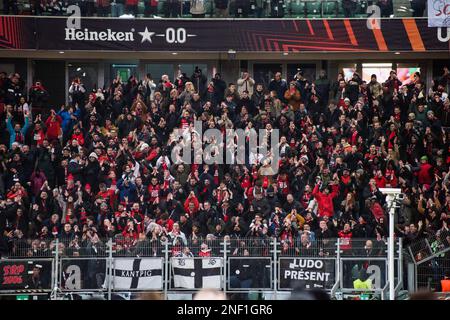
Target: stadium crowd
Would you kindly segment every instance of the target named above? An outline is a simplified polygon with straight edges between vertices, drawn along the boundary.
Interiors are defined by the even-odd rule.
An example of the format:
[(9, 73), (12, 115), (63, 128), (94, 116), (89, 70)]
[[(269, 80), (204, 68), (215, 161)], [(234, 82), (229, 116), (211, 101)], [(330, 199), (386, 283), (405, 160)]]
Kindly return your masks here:
[(367, 7), (371, 5), (378, 5), (381, 17), (391, 17), (399, 15), (406, 16), (423, 17), (426, 7), (426, 0), (411, 0), (409, 11), (401, 3), (397, 4), (390, 0), (378, 0), (374, 1), (368, 0), (309, 1), (301, 0), (146, 0), (142, 1), (136, 0), (17, 0), (3, 0), (3, 14), (30, 14), (38, 16), (61, 16), (69, 14), (68, 7), (75, 5), (79, 7), (81, 16), (116, 17), (125, 16), (170, 18), (184, 17), (201, 18), (207, 17), (224, 18), (263, 18), (306, 17), (310, 18), (325, 17), (368, 17)]
[[(447, 67), (428, 89), (418, 71), (410, 83), (402, 84), (393, 70), (388, 79), (378, 79), (374, 74), (369, 82), (363, 81), (357, 72), (347, 81), (341, 72), (336, 79), (328, 79), (324, 70), (317, 79), (306, 79), (300, 68), (290, 84), (277, 72), (266, 89), (246, 72), (233, 83), (225, 83), (218, 72), (210, 82), (199, 68), (190, 76), (182, 73), (172, 81), (167, 74), (153, 78), (149, 73), (141, 81), (132, 75), (126, 82), (117, 77), (106, 87), (87, 92), (80, 78), (73, 79), (69, 89), (69, 105), (49, 106), (46, 85), (37, 80), (28, 91), (19, 73), (0, 73), (0, 254), (8, 256), (25, 247), (28, 255), (40, 255), (57, 237), (63, 247), (74, 253), (84, 246), (97, 253), (97, 246), (112, 237), (118, 244), (117, 250), (133, 250), (145, 243), (158, 246), (168, 240), (172, 245), (174, 254), (207, 256), (212, 254), (207, 242), (226, 237), (237, 239), (245, 237), (265, 241), (272, 237), (281, 239), (284, 253), (295, 248), (295, 255), (334, 238), (340, 238), (344, 249), (349, 249), (355, 239), (386, 240), (388, 220), (385, 197), (378, 189), (388, 187), (402, 188), (404, 196), (396, 221), (396, 236), (404, 238), (406, 244), (431, 234), (449, 246), (450, 189), (449, 150), (450, 103), (449, 98), (450, 74)], [(244, 129), (246, 139), (261, 134), (267, 137), (275, 130), (280, 131), (278, 174), (269, 171), (272, 153), (259, 153), (258, 149), (246, 149), (245, 164), (187, 164), (170, 156), (178, 141), (173, 133), (175, 129), (192, 134), (194, 120), (202, 121), (203, 128)], [(228, 146), (222, 143), (219, 147), (229, 152)], [(193, 242), (198, 250), (188, 249)], [(206, 147), (210, 140), (201, 142)]]

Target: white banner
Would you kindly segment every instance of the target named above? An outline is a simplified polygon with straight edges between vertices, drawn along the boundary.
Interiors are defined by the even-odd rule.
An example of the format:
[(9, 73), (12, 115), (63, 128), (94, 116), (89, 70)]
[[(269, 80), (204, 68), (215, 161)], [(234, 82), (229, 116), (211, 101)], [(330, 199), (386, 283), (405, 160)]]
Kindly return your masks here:
[(132, 258), (128, 259), (114, 259), (114, 270), (113, 287), (115, 290), (138, 289), (143, 289), (147, 290), (152, 289), (157, 290), (162, 288), (162, 258), (137, 258), (135, 259)]
[(428, 27), (450, 27), (450, 0), (428, 0)]
[(204, 288), (213, 288), (220, 289), (222, 286), (221, 276), (222, 260), (221, 258), (172, 258), (172, 267), (174, 278), (174, 287), (177, 288), (193, 289)]

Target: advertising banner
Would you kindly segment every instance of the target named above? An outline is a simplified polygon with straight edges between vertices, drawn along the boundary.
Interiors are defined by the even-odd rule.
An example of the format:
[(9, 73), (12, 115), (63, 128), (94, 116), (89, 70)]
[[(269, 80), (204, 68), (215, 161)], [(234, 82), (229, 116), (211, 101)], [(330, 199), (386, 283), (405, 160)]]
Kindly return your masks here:
[(161, 258), (133, 258), (127, 259), (115, 259), (114, 264), (114, 276), (113, 281), (115, 290), (160, 290), (163, 286), (163, 279), (162, 274), (163, 264)]
[(450, 0), (428, 0), (428, 27), (450, 27)]
[(266, 289), (268, 290), (273, 288), (272, 275), (272, 268), (271, 264), (272, 260), (271, 258), (230, 257), (229, 262), (229, 290), (248, 289)]
[[(253, 19), (221, 19), (205, 20), (183, 19), (135, 19), (81, 18), (76, 28), (65, 17), (38, 17), (2, 16), (0, 20), (0, 49), (67, 50), (107, 51), (172, 52), (270, 52), (365, 52), (400, 51), (404, 52), (445, 51), (449, 50), (448, 40), (440, 29), (428, 27), (426, 18), (418, 19), (408, 18), (380, 19), (374, 27), (367, 23), (366, 19), (290, 19), (275, 20)], [(445, 22), (448, 26), (448, 7), (441, 4), (450, 0), (439, 0), (441, 13), (438, 17), (439, 22), (446, 11)]]
[(8, 260), (0, 261), (0, 291), (35, 290), (51, 290), (51, 286), (52, 264), (51, 260), (34, 259), (32, 260)]
[[(363, 285), (364, 288), (373, 289), (382, 289), (386, 285), (387, 277), (386, 267), (387, 263), (386, 259), (359, 259), (354, 258), (347, 260), (342, 259), (342, 287), (346, 289), (358, 289), (358, 285)], [(395, 270), (397, 270), (396, 266)]]
[(70, 258), (61, 260), (61, 290), (64, 291), (89, 290), (94, 289), (99, 290), (106, 290), (107, 262), (106, 258)]
[(172, 258), (172, 265), (174, 285), (175, 288), (193, 289), (208, 288), (213, 288), (220, 289), (222, 286), (222, 258)]
[(335, 282), (335, 259), (304, 258), (280, 258), (280, 281), (279, 279), (280, 289), (290, 289), (295, 288), (312, 289), (316, 288), (325, 289), (331, 289)]

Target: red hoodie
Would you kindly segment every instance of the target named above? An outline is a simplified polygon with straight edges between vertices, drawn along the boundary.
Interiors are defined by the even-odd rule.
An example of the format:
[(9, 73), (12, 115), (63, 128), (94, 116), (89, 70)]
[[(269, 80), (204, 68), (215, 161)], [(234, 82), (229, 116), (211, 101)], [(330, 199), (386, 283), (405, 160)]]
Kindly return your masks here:
[(52, 141), (57, 139), (61, 132), (61, 128), (62, 118), (58, 115), (55, 117), (55, 121), (52, 121), (51, 116), (46, 120), (45, 124), (47, 128), (47, 136), (48, 140)]
[(432, 167), (429, 163), (425, 163), (420, 165), (420, 169), (417, 174), (418, 176), (418, 180), (419, 184), (425, 184), (430, 185), (432, 182), (432, 178), (430, 174), (430, 170)]
[(317, 201), (318, 203), (318, 216), (321, 217), (325, 216), (332, 217), (334, 214), (334, 209), (333, 200), (338, 194), (338, 186), (336, 185), (332, 185), (331, 190), (332, 188), (332, 192), (328, 194), (328, 195), (319, 191), (319, 185), (316, 184), (316, 185), (313, 191), (313, 195)]

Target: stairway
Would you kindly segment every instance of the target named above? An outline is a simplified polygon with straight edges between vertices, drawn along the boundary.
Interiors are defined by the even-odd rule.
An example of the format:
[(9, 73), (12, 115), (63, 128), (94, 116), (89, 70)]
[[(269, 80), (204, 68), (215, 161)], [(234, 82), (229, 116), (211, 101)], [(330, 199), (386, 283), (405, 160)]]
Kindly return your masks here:
[(410, 0), (393, 0), (394, 13), (394, 17), (411, 17), (412, 15)]

